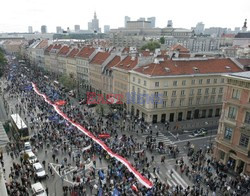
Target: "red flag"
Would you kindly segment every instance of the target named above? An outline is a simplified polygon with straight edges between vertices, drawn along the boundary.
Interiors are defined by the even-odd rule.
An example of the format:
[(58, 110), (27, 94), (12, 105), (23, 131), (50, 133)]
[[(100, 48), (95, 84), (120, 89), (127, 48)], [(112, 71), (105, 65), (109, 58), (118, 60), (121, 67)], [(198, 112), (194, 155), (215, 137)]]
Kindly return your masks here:
[(133, 191), (134, 190), (136, 192), (138, 192), (138, 189), (135, 185), (134, 183), (131, 187)]

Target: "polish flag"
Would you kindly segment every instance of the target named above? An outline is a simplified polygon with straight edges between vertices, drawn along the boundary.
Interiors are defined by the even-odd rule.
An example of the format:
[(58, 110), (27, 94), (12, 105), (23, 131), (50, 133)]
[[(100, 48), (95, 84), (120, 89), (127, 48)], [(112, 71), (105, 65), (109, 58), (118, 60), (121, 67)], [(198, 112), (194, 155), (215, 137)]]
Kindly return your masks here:
[(136, 192), (138, 192), (138, 189), (135, 185), (134, 183), (131, 187), (133, 191), (134, 190)]

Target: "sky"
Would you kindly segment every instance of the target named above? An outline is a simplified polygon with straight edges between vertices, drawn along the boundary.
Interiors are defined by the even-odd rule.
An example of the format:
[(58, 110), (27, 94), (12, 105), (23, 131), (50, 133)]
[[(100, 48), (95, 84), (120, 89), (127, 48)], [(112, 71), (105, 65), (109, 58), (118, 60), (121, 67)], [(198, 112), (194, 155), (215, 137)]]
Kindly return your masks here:
[(127, 0), (123, 1), (117, 0), (67, 0), (69, 1), (61, 0), (1, 0), (0, 19), (0, 32), (28, 32), (28, 26), (32, 26), (34, 31), (41, 31), (41, 25), (46, 25), (49, 32), (56, 32), (56, 26), (61, 26), (65, 31), (68, 27), (73, 30), (76, 24), (80, 25), (82, 29), (87, 29), (87, 23), (92, 20), (95, 10), (99, 21), (99, 25), (103, 32), (103, 25), (110, 25), (111, 29), (125, 26), (124, 25), (124, 17), (127, 16), (131, 17), (131, 20), (136, 20), (140, 17), (156, 17), (156, 27), (166, 27), (168, 19), (173, 21), (173, 27), (180, 27), (189, 29), (194, 26), (199, 22), (203, 22), (205, 24), (205, 28), (210, 27), (225, 27), (234, 29), (234, 27), (242, 27), (245, 19), (248, 19), (248, 29), (250, 29), (250, 0), (239, 0), (235, 1), (231, 0), (179, 0), (175, 1), (171, 0), (153, 0), (155, 1)]

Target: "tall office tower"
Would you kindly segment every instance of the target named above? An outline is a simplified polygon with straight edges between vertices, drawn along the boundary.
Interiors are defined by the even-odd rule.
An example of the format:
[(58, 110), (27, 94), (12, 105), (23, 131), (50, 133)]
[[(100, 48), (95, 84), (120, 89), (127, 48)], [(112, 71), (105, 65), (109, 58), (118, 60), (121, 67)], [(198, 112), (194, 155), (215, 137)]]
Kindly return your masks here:
[(94, 12), (94, 19), (92, 19), (92, 30), (95, 32), (99, 32), (100, 31), (99, 26), (99, 20), (97, 19), (96, 12)]
[(244, 24), (242, 28), (242, 32), (246, 32), (247, 30), (247, 20), (246, 18)]
[(104, 32), (105, 34), (109, 33), (110, 29), (110, 26), (108, 25), (104, 25)]
[(32, 26), (28, 26), (28, 33), (33, 33), (33, 29)]
[(146, 21), (145, 17), (141, 17), (136, 21)]
[(42, 34), (47, 33), (47, 26), (46, 25), (42, 25), (41, 28), (41, 32)]
[(75, 25), (74, 28), (75, 32), (79, 32), (80, 30), (80, 25)]
[(127, 22), (131, 20), (131, 18), (127, 16), (125, 16), (124, 25), (125, 29), (127, 26)]
[(197, 24), (194, 30), (196, 35), (197, 33), (198, 35), (204, 33), (204, 29), (205, 25), (201, 22), (197, 23)]
[(56, 33), (60, 34), (61, 32), (62, 34), (62, 30), (61, 26), (57, 26), (56, 29)]
[(172, 28), (173, 27), (173, 23), (172, 20), (168, 20), (167, 25), (167, 27)]
[(151, 22), (151, 27), (154, 28), (155, 28), (155, 25), (156, 17), (151, 17), (147, 18), (148, 19), (146, 20)]

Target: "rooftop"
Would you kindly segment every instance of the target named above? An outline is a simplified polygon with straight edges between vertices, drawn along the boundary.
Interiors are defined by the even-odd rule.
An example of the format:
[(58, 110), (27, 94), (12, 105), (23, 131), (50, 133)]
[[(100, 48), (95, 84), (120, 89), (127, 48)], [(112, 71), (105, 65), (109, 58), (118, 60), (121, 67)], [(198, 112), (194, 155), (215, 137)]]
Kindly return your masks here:
[(248, 72), (242, 72), (229, 74), (229, 76), (232, 76), (242, 78), (249, 80), (250, 80), (250, 71), (246, 71)]
[(120, 62), (121, 58), (120, 56), (116, 56), (107, 64), (106, 68), (108, 69), (116, 65)]
[(79, 50), (78, 48), (73, 48), (75, 49), (72, 49), (68, 55), (69, 58), (73, 58), (78, 54)]
[(84, 49), (83, 47), (77, 55), (77, 57), (88, 58), (89, 58), (91, 54), (95, 51), (95, 48), (91, 47), (84, 47)]
[(90, 63), (93, 64), (97, 64), (101, 65), (109, 56), (110, 54), (107, 52), (98, 52), (94, 57)]
[(67, 55), (70, 50), (69, 46), (66, 46), (66, 45), (62, 47), (58, 53), (58, 55), (65, 56)]

